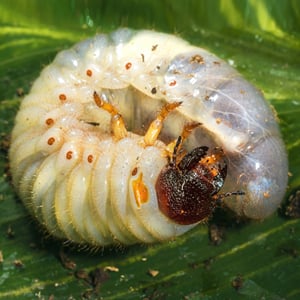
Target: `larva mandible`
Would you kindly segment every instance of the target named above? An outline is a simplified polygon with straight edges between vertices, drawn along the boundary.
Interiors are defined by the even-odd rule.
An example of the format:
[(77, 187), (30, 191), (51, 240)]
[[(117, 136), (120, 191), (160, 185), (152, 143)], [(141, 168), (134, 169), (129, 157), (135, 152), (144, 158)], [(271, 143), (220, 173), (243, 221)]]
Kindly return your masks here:
[[(210, 215), (219, 196), (218, 192), (223, 185), (222, 193), (241, 190), (246, 194), (225, 198), (224, 203), (239, 215), (257, 219), (265, 218), (274, 212), (282, 200), (287, 184), (287, 157), (273, 112), (263, 98), (260, 92), (240, 76), (238, 72), (214, 55), (175, 36), (151, 31), (135, 31), (128, 29), (121, 29), (109, 35), (102, 34), (79, 43), (70, 49), (60, 52), (52, 63), (44, 69), (23, 101), (16, 118), (9, 155), (14, 186), (31, 214), (55, 236), (79, 243), (106, 245), (114, 243), (132, 244), (139, 242), (149, 243), (166, 240), (182, 234)], [(173, 193), (175, 188), (180, 195), (188, 183), (184, 179), (179, 186), (170, 187), (174, 176), (185, 172), (186, 168), (193, 171), (201, 178), (199, 190), (205, 190), (208, 199), (192, 193), (204, 207), (202, 212), (190, 217), (184, 210), (190, 206), (194, 210), (194, 203), (188, 203), (176, 210), (177, 202), (174, 206), (176, 216), (168, 216), (168, 211), (172, 205), (156, 198), (168, 198), (168, 192)], [(182, 144), (185, 139), (184, 151), (190, 151), (184, 159)], [(205, 179), (209, 184), (203, 188)]]

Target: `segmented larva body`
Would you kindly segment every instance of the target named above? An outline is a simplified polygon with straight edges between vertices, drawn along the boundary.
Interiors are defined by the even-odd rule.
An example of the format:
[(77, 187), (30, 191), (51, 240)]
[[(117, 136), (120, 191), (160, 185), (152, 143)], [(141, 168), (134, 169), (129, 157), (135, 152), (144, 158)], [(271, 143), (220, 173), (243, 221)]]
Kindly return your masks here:
[[(121, 29), (109, 35), (98, 35), (58, 54), (52, 64), (45, 68), (22, 103), (16, 118), (9, 155), (13, 182), (21, 198), (33, 216), (55, 236), (79, 243), (106, 245), (118, 242), (125, 244), (140, 242), (149, 243), (166, 240), (182, 234), (198, 224), (187, 219), (176, 221), (161, 211), (170, 207), (158, 204), (158, 197), (169, 183), (165, 169), (179, 170), (184, 173), (185, 168), (196, 168), (200, 163), (205, 166), (209, 164), (210, 181), (215, 180), (214, 191), (207, 191), (208, 201), (214, 198), (226, 179), (222, 192), (242, 190), (245, 194), (224, 199), (225, 203), (238, 214), (257, 219), (265, 218), (274, 212), (282, 200), (287, 184), (287, 159), (274, 114), (259, 92), (226, 63), (207, 51), (192, 45), (175, 36), (149, 31), (136, 31)], [(210, 165), (209, 159), (219, 156), (215, 153), (208, 156), (206, 147), (201, 147), (186, 159), (177, 164), (175, 153), (182, 143), (177, 139), (183, 130), (188, 135), (184, 147), (188, 151), (200, 146), (221, 147), (225, 153), (228, 173), (226, 178), (226, 168), (218, 159)], [(192, 130), (184, 126), (188, 124), (202, 123)], [(190, 160), (197, 160), (196, 167), (190, 166)], [(203, 220), (209, 213), (201, 212)], [(167, 102), (175, 107), (164, 106)], [(162, 106), (164, 112), (158, 113)], [(202, 167), (195, 171), (201, 173)], [(152, 127), (147, 129), (152, 120)]]

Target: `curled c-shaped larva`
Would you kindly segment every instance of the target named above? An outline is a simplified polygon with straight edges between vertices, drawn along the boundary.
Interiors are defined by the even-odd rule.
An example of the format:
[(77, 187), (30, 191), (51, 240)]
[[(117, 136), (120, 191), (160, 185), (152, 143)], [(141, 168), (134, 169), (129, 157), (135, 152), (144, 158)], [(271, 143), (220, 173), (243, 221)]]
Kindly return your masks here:
[[(136, 31), (121, 29), (109, 35), (98, 35), (58, 54), (53, 63), (45, 68), (22, 103), (16, 119), (9, 156), (14, 186), (31, 214), (55, 236), (79, 243), (105, 245), (117, 242), (128, 244), (139, 242), (148, 243), (170, 239), (183, 233), (211, 215), (218, 199), (224, 198), (226, 204), (239, 215), (257, 219), (265, 218), (274, 212), (282, 200), (287, 184), (287, 157), (275, 118), (272, 111), (259, 92), (232, 68), (217, 57), (174, 36), (150, 31)], [(237, 191), (237, 196), (223, 198), (224, 193)]]

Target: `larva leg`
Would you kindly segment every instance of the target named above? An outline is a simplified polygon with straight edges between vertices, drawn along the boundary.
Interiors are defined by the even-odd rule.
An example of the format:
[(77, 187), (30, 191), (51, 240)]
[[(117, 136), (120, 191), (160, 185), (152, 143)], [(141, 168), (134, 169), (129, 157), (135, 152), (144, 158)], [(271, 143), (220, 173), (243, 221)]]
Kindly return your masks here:
[(184, 125), (182, 132), (179, 137), (175, 140), (169, 143), (166, 147), (167, 156), (170, 157), (170, 162), (175, 164), (176, 165), (177, 160), (181, 160), (185, 153), (180, 152), (182, 146), (184, 141), (185, 141), (195, 128), (196, 128), (202, 124), (200, 123), (192, 122), (194, 123), (188, 123)]
[(107, 102), (106, 102), (98, 95), (96, 91), (95, 90), (93, 96), (95, 102), (97, 106), (103, 109), (108, 112), (111, 116), (111, 122), (112, 130), (114, 137), (118, 140), (119, 140), (127, 136), (127, 131), (123, 118), (116, 108), (111, 104)]
[(178, 107), (181, 103), (182, 102), (173, 102), (165, 105), (161, 110), (159, 114), (156, 118), (150, 125), (144, 137), (144, 140), (145, 146), (150, 146), (154, 145), (154, 144), (157, 139), (159, 134), (160, 134), (163, 124), (164, 119), (166, 118), (169, 113)]
[[(151, 146), (156, 142), (157, 138), (161, 131), (164, 120), (171, 111), (178, 107), (182, 103), (178, 102), (174, 102), (164, 106), (155, 120), (153, 120), (148, 129), (144, 137), (144, 142), (145, 146)], [(137, 179), (132, 182), (132, 185), (136, 201), (139, 208), (141, 205), (141, 203), (148, 201), (148, 191), (143, 181), (143, 176), (141, 172), (140, 175)], [(185, 126), (182, 134), (184, 139), (189, 135), (192, 129), (196, 127), (195, 122), (194, 125), (190, 124)], [(197, 125), (198, 127), (198, 122)]]

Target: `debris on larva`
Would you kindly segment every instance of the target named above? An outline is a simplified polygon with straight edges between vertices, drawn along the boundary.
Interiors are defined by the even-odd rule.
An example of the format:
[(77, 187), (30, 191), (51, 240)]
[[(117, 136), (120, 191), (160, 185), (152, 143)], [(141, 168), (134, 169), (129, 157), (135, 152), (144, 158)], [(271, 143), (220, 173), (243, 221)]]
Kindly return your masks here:
[(45, 68), (22, 103), (16, 118), (9, 155), (13, 182), (18, 194), (32, 215), (54, 236), (74, 242), (102, 246), (114, 243), (131, 244), (139, 242), (149, 243), (171, 239), (184, 233), (209, 217), (220, 200), (239, 215), (260, 220), (272, 214), (278, 207), (284, 195), (287, 183), (287, 157), (275, 118), (272, 111), (260, 92), (249, 83), (235, 70), (216, 56), (175, 36), (151, 31), (135, 31), (127, 29), (121, 29), (109, 35), (101, 34), (77, 44), (70, 49), (60, 52), (51, 64)]

